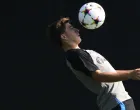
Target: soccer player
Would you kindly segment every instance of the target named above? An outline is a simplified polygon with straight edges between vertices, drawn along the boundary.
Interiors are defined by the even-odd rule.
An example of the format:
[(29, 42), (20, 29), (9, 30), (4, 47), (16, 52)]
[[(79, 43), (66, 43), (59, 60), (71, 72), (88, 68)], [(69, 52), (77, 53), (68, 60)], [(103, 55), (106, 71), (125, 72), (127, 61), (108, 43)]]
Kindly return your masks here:
[(80, 33), (79, 35), (79, 30), (75, 28), (71, 25), (70, 20), (69, 18), (60, 18), (58, 21), (49, 26), (49, 29), (50, 37), (54, 43), (61, 47), (64, 50), (66, 59), (67, 65), (72, 71), (78, 79), (78, 80), (82, 82), (85, 87), (95, 94), (97, 94), (97, 104), (100, 110), (135, 110), (135, 108), (132, 97), (131, 97), (125, 89), (123, 84), (122, 81), (130, 79), (136, 80), (140, 80), (140, 69), (128, 70), (115, 70), (109, 62), (100, 54), (93, 50), (89, 50), (81, 49), (78, 45), (80, 44), (81, 40)]

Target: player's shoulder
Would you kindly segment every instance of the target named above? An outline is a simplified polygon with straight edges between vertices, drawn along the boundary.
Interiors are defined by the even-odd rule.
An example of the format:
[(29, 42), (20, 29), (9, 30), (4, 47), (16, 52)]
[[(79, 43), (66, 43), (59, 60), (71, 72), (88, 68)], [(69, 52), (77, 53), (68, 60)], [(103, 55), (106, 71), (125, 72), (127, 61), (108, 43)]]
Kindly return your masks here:
[(67, 55), (84, 55), (88, 53), (94, 53), (92, 52), (98, 53), (96, 51), (89, 49), (83, 49), (79, 48), (81, 49), (71, 49), (65, 52)]
[(84, 50), (90, 54), (101, 54), (96, 51), (96, 50), (86, 49)]
[(84, 54), (84, 50), (82, 49), (71, 49), (65, 52), (67, 56), (76, 56), (74, 55), (78, 56)]
[(66, 57), (72, 59), (70, 58), (74, 59), (81, 58), (86, 58), (86, 59), (90, 57), (91, 56), (88, 51), (90, 50), (84, 49), (71, 49), (66, 52)]

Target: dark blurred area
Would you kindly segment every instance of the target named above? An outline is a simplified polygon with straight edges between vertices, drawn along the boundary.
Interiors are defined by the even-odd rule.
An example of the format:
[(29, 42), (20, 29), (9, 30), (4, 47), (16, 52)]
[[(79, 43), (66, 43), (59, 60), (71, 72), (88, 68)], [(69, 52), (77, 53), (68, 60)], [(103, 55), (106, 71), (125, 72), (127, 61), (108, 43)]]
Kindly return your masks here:
[[(5, 27), (3, 27), (3, 32), (9, 34), (12, 36), (1, 38), (1, 55), (2, 61), (1, 72), (3, 76), (1, 81), (5, 96), (3, 94), (2, 103), (3, 107), (10, 107), (15, 110), (15, 109), (22, 110), (53, 110), (57, 109), (66, 110), (93, 110), (97, 107), (96, 102), (95, 96), (81, 84), (66, 66), (63, 52), (59, 48), (55, 48), (52, 46), (46, 33), (46, 27), (50, 24), (55, 21), (61, 16), (66, 16), (70, 17), (75, 27), (79, 28), (83, 41), (80, 46), (86, 49), (92, 49), (98, 52), (107, 58), (114, 67), (116, 69), (134, 69), (140, 67), (140, 48), (139, 44), (140, 40), (139, 38), (140, 34), (139, 27), (140, 24), (139, 1), (135, 0), (98, 0), (94, 1), (76, 0), (44, 0), (39, 1), (16, 1), (16, 17), (10, 16), (12, 22), (16, 22), (13, 26), (8, 23), (11, 27), (10, 31), (4, 31)], [(83, 4), (88, 2), (96, 2), (100, 4), (104, 9), (106, 13), (106, 18), (105, 22), (101, 28), (94, 30), (86, 30), (79, 24), (78, 19), (78, 12), (80, 8)], [(126, 89), (133, 98), (137, 110), (140, 110), (139, 99), (140, 87), (139, 89), (140, 81), (135, 81), (130, 80), (124, 82)], [(12, 31), (16, 31), (15, 36), (10, 34), (15, 32)], [(6, 16), (2, 18), (9, 21)]]

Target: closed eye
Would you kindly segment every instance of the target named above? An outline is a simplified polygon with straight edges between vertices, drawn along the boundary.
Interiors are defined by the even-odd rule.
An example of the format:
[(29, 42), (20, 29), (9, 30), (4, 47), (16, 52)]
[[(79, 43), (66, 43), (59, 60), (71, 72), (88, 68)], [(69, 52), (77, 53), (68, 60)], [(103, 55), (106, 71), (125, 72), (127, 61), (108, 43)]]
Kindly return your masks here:
[(74, 27), (72, 26), (70, 26), (70, 29), (74, 29)]

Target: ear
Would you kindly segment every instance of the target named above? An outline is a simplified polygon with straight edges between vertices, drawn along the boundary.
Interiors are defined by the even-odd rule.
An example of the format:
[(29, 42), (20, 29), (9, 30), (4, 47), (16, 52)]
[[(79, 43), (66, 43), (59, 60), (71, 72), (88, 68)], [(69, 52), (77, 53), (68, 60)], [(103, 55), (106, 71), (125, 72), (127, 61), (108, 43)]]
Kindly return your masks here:
[(66, 35), (65, 34), (61, 34), (61, 39), (66, 39)]

